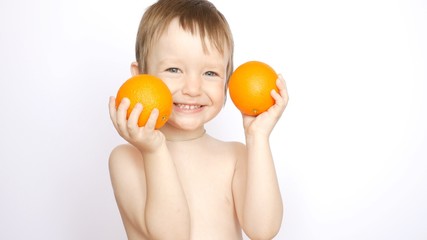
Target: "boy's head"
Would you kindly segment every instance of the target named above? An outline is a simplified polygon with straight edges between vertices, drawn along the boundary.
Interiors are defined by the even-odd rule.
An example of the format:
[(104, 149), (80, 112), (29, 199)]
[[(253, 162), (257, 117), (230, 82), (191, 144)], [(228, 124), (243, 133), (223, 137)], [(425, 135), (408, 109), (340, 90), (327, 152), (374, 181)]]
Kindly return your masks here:
[(216, 8), (213, 4), (206, 0), (159, 0), (148, 8), (141, 20), (138, 31), (136, 43), (136, 58), (139, 68), (139, 72), (146, 73), (147, 65), (146, 59), (152, 46), (159, 38), (173, 20), (178, 19), (180, 25), (185, 31), (189, 31), (193, 34), (199, 34), (204, 50), (207, 51), (206, 42), (206, 37), (222, 55), (228, 52), (230, 54), (227, 66), (227, 82), (233, 70), (233, 53), (234, 45), (231, 31), (225, 18)]

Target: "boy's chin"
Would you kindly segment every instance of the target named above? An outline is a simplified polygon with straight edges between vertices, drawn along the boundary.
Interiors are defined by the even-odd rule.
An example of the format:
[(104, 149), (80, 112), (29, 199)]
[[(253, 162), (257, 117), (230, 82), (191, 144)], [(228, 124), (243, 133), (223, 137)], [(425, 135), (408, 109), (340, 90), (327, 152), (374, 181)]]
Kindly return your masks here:
[(169, 119), (167, 123), (166, 122), (165, 127), (174, 129), (182, 131), (194, 131), (198, 129), (200, 129), (200, 127), (204, 127), (205, 122), (190, 120), (184, 120), (182, 119), (178, 121), (174, 121), (174, 119)]

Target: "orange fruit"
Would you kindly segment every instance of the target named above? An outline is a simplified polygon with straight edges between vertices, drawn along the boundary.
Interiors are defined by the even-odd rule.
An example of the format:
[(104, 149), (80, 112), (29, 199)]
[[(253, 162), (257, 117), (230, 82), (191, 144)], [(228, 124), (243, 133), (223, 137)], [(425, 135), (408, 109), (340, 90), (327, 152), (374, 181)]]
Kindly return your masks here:
[(158, 129), (162, 127), (167, 121), (171, 115), (173, 103), (172, 99), (172, 95), (166, 84), (160, 79), (154, 76), (146, 74), (140, 74), (132, 77), (122, 84), (118, 91), (116, 99), (116, 109), (124, 97), (128, 98), (130, 101), (130, 105), (127, 111), (127, 118), (128, 118), (133, 108), (138, 102), (142, 104), (143, 110), (138, 120), (138, 126), (142, 127), (145, 125), (153, 109), (156, 108), (159, 110), (159, 116), (157, 120), (155, 128)]
[(278, 77), (274, 69), (265, 63), (257, 61), (250, 61), (240, 65), (231, 75), (229, 81), (229, 94), (235, 106), (245, 115), (256, 116), (268, 110), (276, 102), (271, 96), (271, 90), (275, 89), (278, 93), (278, 89), (276, 85), (276, 81)]

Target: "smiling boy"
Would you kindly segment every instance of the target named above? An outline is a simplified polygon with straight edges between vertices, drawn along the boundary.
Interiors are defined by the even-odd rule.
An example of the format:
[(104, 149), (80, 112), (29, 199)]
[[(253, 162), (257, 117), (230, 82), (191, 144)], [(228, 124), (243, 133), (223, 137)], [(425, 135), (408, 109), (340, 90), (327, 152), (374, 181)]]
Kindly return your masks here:
[(276, 103), (268, 111), (255, 117), (242, 115), (247, 144), (220, 141), (206, 134), (204, 126), (220, 112), (224, 104), (228, 79), (232, 71), (233, 42), (231, 32), (225, 18), (210, 2), (203, 0), (160, 0), (148, 8), (140, 23), (136, 46), (136, 62), (131, 64), (132, 75), (147, 73), (158, 77), (163, 80), (172, 92), (174, 104), (173, 111), (167, 123), (159, 130), (153, 129), (159, 112), (154, 109), (145, 127), (137, 127), (137, 120), (144, 106), (137, 104), (127, 120), (126, 113), (130, 103), (125, 98), (116, 109), (114, 96), (110, 98), (110, 117), (117, 131), (129, 143), (114, 148), (109, 159), (111, 180), (128, 239), (242, 239), (242, 230), (252, 239), (272, 239), (280, 229), (283, 213), (283, 206), (269, 142), (269, 135), (286, 107), (288, 99), (286, 87), (282, 76), (277, 81), (279, 92), (271, 92)]

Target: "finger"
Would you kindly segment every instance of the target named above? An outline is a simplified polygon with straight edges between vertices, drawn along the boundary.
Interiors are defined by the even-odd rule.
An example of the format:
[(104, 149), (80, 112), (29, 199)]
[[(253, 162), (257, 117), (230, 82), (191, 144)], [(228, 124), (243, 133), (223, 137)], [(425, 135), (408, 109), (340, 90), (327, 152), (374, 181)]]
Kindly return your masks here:
[(271, 95), (275, 101), (275, 104), (271, 107), (275, 108), (284, 109), (286, 105), (286, 103), (284, 99), (282, 97), (277, 91), (273, 89), (271, 92)]
[(279, 92), (281, 96), (284, 100), (286, 105), (289, 99), (287, 88), (286, 82), (281, 74), (279, 74), (279, 76), (276, 82), (276, 84), (279, 90)]
[(123, 133), (125, 133), (127, 130), (127, 123), (126, 125), (127, 119), (127, 111), (130, 105), (130, 100), (126, 98), (123, 98), (117, 109), (117, 122), (118, 130)]
[(281, 95), (274, 89), (270, 91), (272, 92), (270, 93), (272, 98), (274, 99), (276, 104), (284, 101)]
[(159, 110), (156, 108), (154, 108), (151, 113), (146, 123), (145, 128), (145, 129), (150, 130), (154, 130), (155, 128), (155, 124), (156, 126), (157, 119), (159, 115)]
[(114, 126), (117, 130), (117, 126), (116, 121), (117, 115), (116, 117), (117, 111), (116, 107), (115, 98), (112, 96), (110, 96), (109, 101), (109, 110), (110, 118), (113, 123)]
[[(274, 89), (271, 91), (271, 95), (274, 100), (275, 100), (275, 104), (269, 109), (270, 112), (270, 110), (277, 113), (279, 117), (282, 113), (283, 113), (287, 105), (287, 97), (286, 86), (284, 85), (281, 86), (284, 87), (284, 91), (282, 88), (281, 93), (281, 94)], [(278, 80), (279, 82), (279, 79)]]
[(143, 110), (143, 107), (141, 103), (137, 103), (132, 110), (129, 116), (127, 123), (127, 130), (128, 130), (130, 135), (131, 135), (135, 134), (138, 130), (139, 129), (138, 122), (140, 115)]

